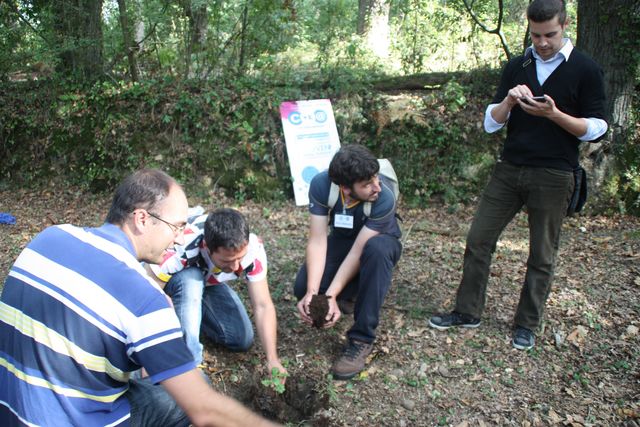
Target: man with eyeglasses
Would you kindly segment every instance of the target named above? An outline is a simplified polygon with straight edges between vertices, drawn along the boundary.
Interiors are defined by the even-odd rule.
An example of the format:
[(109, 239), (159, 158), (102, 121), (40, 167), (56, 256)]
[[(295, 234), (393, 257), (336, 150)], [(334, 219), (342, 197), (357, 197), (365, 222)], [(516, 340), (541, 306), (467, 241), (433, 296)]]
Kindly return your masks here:
[(188, 345), (197, 363), (201, 365), (203, 358), (203, 346), (199, 339), (201, 331), (214, 342), (233, 351), (246, 351), (251, 347), (254, 337), (253, 328), (245, 307), (238, 295), (229, 284), (240, 277), (247, 283), (249, 296), (255, 318), (256, 328), (266, 355), (268, 372), (275, 368), (283, 375), (287, 372), (279, 360), (277, 349), (277, 328), (276, 311), (270, 295), (267, 279), (267, 258), (262, 240), (251, 232), (244, 216), (238, 210), (223, 208), (210, 213), (189, 218), (184, 234), (184, 242), (167, 253), (161, 263), (148, 266), (153, 276), (171, 297)]
[[(0, 300), (0, 425), (157, 426), (217, 425), (222, 426), (274, 425), (252, 413), (238, 402), (211, 389), (197, 369), (191, 353), (184, 342), (177, 317), (165, 294), (147, 274), (140, 262), (160, 263), (169, 248), (184, 242), (183, 232), (187, 218), (187, 200), (181, 187), (169, 175), (157, 170), (141, 170), (127, 177), (116, 190), (105, 224), (96, 228), (80, 228), (68, 224), (49, 227), (36, 236), (21, 253), (8, 274)], [(131, 374), (143, 367), (148, 374), (144, 380), (131, 380)]]
[(174, 233), (178, 234), (182, 234), (186, 228), (186, 224), (182, 224), (178, 225), (165, 220), (157, 215), (150, 212), (148, 212), (149, 216), (150, 216), (168, 225)]

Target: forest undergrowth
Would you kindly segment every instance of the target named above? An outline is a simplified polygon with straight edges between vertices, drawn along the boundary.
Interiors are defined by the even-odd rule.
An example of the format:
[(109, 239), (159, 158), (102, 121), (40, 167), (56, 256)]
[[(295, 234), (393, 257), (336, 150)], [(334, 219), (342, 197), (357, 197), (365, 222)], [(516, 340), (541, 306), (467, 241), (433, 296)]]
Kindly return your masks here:
[[(472, 330), (440, 332), (427, 327), (427, 319), (434, 313), (450, 309), (460, 277), (465, 236), (473, 214), (473, 206), (431, 206), (419, 209), (401, 209), (404, 220), (404, 250), (384, 305), (377, 340), (366, 370), (351, 381), (333, 381), (328, 375), (332, 361), (339, 352), (351, 319), (347, 315), (330, 331), (309, 327), (299, 322), (291, 289), (297, 269), (304, 259), (308, 219), (306, 209), (289, 202), (262, 204), (219, 198), (213, 206), (191, 197), (190, 203), (206, 207), (234, 206), (248, 216), (253, 230), (265, 240), (269, 261), (269, 281), (279, 320), (279, 352), (290, 372), (283, 394), (269, 386), (263, 353), (258, 343), (246, 354), (231, 353), (206, 342), (205, 369), (215, 388), (237, 398), (263, 414), (292, 426), (486, 426), (495, 425), (530, 426), (564, 425), (575, 426), (617, 425), (636, 426), (640, 425), (640, 319), (640, 219), (626, 216), (569, 218), (565, 221), (556, 277), (535, 348), (525, 353), (512, 348), (510, 342), (512, 319), (526, 267), (528, 235), (526, 214), (520, 213), (504, 233), (495, 253), (482, 327)], [(95, 226), (102, 223), (110, 198), (52, 187), (48, 190), (0, 191), (0, 212), (9, 212), (18, 218), (16, 225), (0, 225), (0, 284), (22, 248), (44, 227), (60, 223)], [(246, 298), (245, 286), (239, 283), (234, 286)]]

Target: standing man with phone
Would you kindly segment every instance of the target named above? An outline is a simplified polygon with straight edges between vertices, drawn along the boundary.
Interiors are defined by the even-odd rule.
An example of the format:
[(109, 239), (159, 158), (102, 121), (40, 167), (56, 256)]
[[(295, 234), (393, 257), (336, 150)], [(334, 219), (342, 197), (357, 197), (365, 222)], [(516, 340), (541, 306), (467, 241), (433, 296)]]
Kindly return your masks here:
[[(562, 37), (568, 23), (564, 0), (535, 0), (528, 5), (527, 14), (532, 44), (523, 55), (512, 60), (506, 65), (494, 100), (486, 110), (484, 126), (488, 133), (497, 131), (507, 124), (507, 135), (502, 153), (483, 195), (467, 238), (462, 280), (458, 289), (455, 308), (451, 313), (433, 316), (428, 323), (440, 331), (457, 326), (477, 328), (484, 309), (491, 258), (501, 233), (523, 206), (527, 207), (530, 236), (527, 270), (514, 320), (513, 347), (524, 351), (535, 345), (534, 331), (539, 327), (543, 317), (543, 310), (551, 288), (562, 223), (574, 188), (573, 170), (578, 166), (578, 148), (581, 141), (597, 142), (608, 129), (604, 117), (604, 89), (602, 71), (595, 62), (573, 47), (571, 40)], [(544, 97), (539, 102), (533, 94)]]

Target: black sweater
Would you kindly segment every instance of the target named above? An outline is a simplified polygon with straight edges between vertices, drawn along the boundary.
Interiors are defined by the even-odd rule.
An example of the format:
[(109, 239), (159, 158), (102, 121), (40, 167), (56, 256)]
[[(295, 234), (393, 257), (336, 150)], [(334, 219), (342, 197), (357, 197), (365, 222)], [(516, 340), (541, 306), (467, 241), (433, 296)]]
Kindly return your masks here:
[[(568, 61), (563, 61), (546, 80), (541, 87), (536, 76), (535, 60), (530, 53), (525, 56), (520, 56), (510, 61), (505, 68), (493, 103), (500, 103), (506, 97), (509, 90), (519, 84), (527, 85), (536, 97), (545, 94), (553, 98), (559, 110), (574, 117), (604, 119), (604, 90), (602, 70), (592, 59), (573, 48)], [(507, 125), (507, 136), (501, 158), (516, 165), (520, 165), (567, 170), (572, 170), (578, 166), (578, 148), (580, 140), (548, 119), (527, 114), (518, 105), (512, 109)]]

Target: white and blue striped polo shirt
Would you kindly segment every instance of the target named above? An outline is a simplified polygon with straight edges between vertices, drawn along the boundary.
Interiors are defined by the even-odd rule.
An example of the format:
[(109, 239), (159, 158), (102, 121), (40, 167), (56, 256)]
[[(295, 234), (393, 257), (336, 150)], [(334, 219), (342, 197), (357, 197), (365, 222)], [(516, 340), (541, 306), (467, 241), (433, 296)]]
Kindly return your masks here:
[(183, 340), (179, 322), (163, 291), (147, 275), (137, 259), (131, 242), (119, 228), (109, 223), (101, 227), (85, 229), (67, 225), (49, 227), (41, 233), (23, 250), (10, 271), (5, 283), (0, 302), (0, 425), (62, 425), (103, 426), (128, 425), (130, 406), (124, 394), (127, 390), (129, 374), (143, 366), (156, 383), (196, 368), (193, 358)]

